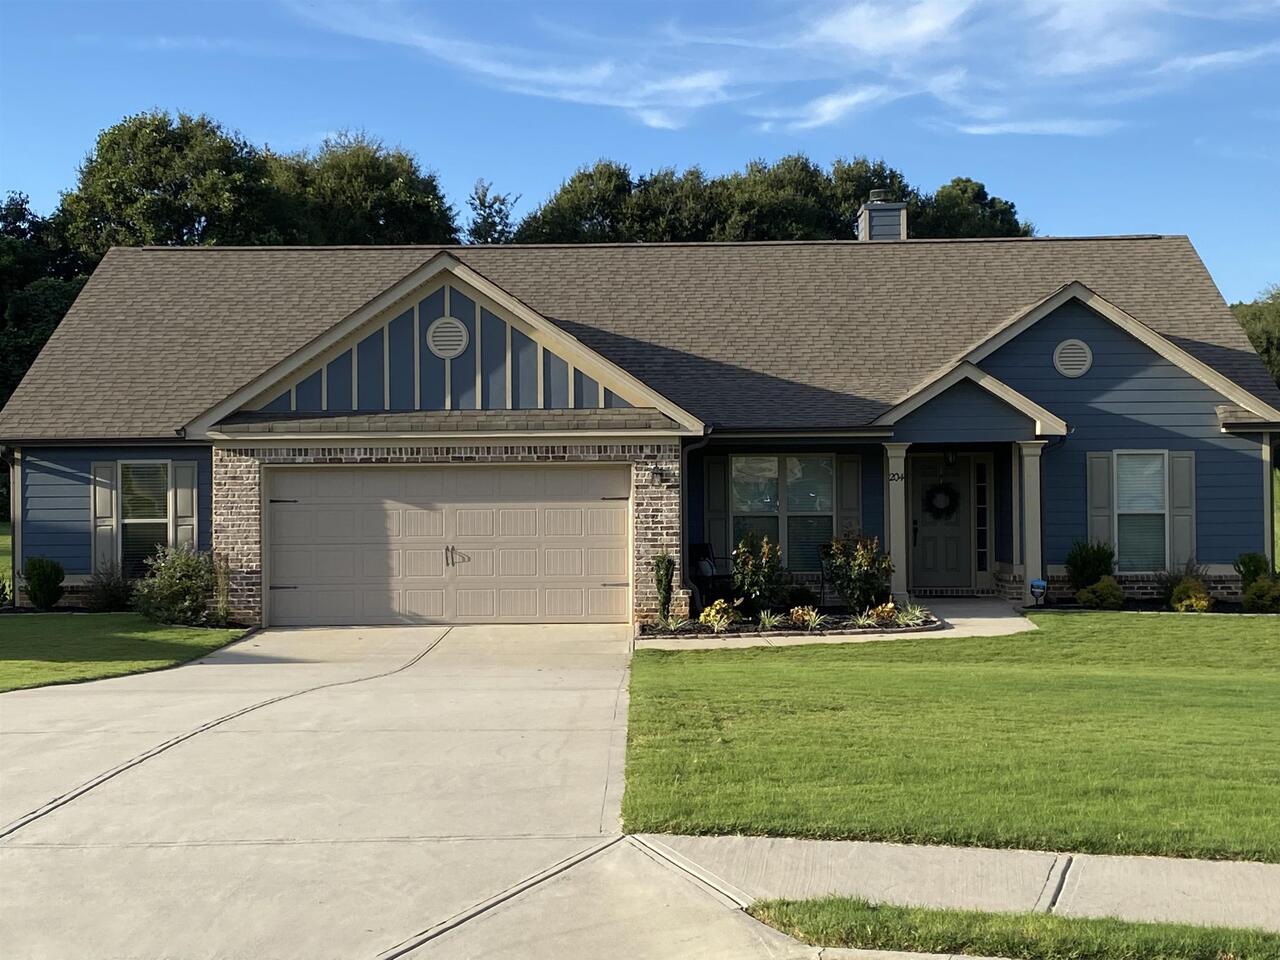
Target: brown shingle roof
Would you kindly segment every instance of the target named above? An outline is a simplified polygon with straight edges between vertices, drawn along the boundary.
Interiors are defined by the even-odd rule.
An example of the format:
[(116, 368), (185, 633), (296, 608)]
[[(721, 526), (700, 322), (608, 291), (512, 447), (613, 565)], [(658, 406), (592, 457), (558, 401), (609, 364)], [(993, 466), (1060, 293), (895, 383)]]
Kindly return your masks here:
[(144, 248), (111, 250), (0, 416), (0, 438), (166, 437), (445, 249), (468, 265), (701, 419), (724, 428), (842, 427), (866, 424), (946, 359), (977, 342), (1016, 312), (1075, 279), (1274, 405), (1280, 396), (1186, 237), (1141, 237), (948, 241), (460, 247)]

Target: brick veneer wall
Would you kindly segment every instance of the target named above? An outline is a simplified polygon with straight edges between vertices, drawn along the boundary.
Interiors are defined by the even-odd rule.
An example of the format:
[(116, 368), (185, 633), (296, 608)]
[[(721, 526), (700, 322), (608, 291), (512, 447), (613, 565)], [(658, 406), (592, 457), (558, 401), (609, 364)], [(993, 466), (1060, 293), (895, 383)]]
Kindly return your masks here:
[[(1144, 601), (1159, 600), (1161, 588), (1159, 576), (1154, 574), (1128, 574), (1118, 573), (1114, 576), (1129, 600)], [(1241, 603), (1243, 594), (1241, 578), (1236, 574), (1209, 574), (1204, 579), (1206, 587), (1213, 598), (1230, 603)], [(1065, 575), (1055, 574), (1049, 577), (1050, 598), (1060, 602), (1074, 602), (1074, 594)]]
[(213, 457), (213, 543), (216, 554), (227, 557), (231, 572), (231, 599), (234, 619), (251, 624), (262, 622), (261, 512), (262, 467), (277, 464), (349, 465), (370, 464), (553, 463), (632, 463), (633, 565), (633, 618), (641, 623), (653, 620), (658, 615), (658, 599), (652, 571), (653, 558), (666, 551), (676, 559), (671, 613), (681, 616), (688, 615), (689, 592), (681, 589), (680, 510), (680, 444), (655, 442), (646, 444), (563, 444), (373, 447), (215, 447)]

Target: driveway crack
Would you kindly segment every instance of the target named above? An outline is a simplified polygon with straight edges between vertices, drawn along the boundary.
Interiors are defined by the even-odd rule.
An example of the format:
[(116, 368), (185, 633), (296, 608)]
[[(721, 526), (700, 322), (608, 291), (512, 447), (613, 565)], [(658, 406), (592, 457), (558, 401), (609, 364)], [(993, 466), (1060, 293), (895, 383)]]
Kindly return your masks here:
[(219, 717), (172, 738), (110, 769), (75, 788), (54, 798), (35, 810), (7, 824), (0, 828), (0, 839), (6, 838), (35, 821), (61, 808), (106, 782), (160, 754), (218, 726), (260, 709), (317, 691), (352, 685), (395, 675), (411, 668), (421, 660), (449, 635), (453, 628), (449, 627), (406, 663), (394, 669), (366, 676), (321, 684), (263, 700)]

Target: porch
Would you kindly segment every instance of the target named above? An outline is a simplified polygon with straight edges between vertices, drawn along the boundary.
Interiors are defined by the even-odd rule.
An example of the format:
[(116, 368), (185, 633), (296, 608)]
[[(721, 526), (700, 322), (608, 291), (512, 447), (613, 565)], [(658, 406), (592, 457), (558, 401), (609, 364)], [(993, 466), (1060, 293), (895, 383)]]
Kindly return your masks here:
[(894, 562), (893, 594), (923, 598), (989, 596), (1030, 603), (1028, 580), (1041, 577), (1040, 457), (1045, 440), (1008, 440), (997, 442), (922, 443), (856, 438), (716, 438), (686, 453), (685, 546), (691, 577), (729, 575), (733, 548), (748, 533), (769, 537), (780, 548), (783, 565), (794, 581), (809, 587), (827, 603), (839, 600), (823, 581), (819, 549), (834, 537), (860, 533), (877, 537)]

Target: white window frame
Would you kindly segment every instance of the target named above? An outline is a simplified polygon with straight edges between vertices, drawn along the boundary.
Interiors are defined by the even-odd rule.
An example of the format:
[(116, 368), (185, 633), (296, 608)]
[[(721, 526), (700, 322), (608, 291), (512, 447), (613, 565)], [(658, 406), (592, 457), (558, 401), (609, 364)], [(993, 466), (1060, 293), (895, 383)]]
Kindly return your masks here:
[[(1112, 540), (1115, 550), (1115, 563), (1117, 572), (1128, 575), (1136, 575), (1158, 573), (1168, 569), (1170, 558), (1170, 538), (1169, 451), (1165, 449), (1116, 449), (1111, 452), (1111, 466)], [(1118, 465), (1119, 458), (1128, 455), (1160, 455), (1163, 463), (1163, 509), (1158, 511), (1153, 510), (1137, 511), (1119, 509), (1119, 488)], [(1164, 562), (1161, 570), (1122, 570), (1120, 565), (1122, 557), (1119, 533), (1119, 518), (1122, 513), (1126, 515), (1153, 515), (1162, 514), (1164, 518)]]
[(123, 485), (123, 468), (127, 465), (143, 465), (152, 466), (163, 463), (166, 467), (167, 492), (166, 497), (166, 521), (167, 533), (166, 540), (169, 547), (174, 546), (176, 534), (176, 509), (173, 460), (165, 458), (136, 458), (116, 461), (116, 480), (114, 494), (114, 510), (118, 531), (116, 539), (116, 568), (123, 573), (123, 529), (126, 524), (137, 523), (147, 523), (156, 524), (161, 522), (158, 518), (148, 519), (137, 518), (130, 520), (124, 518), (122, 497)]
[[(736, 549), (738, 541), (735, 532), (735, 521), (737, 517), (778, 517), (778, 536), (777, 540), (782, 566), (790, 571), (787, 520), (790, 516), (809, 517), (828, 517), (831, 521), (831, 537), (835, 538), (839, 511), (839, 465), (837, 455), (833, 452), (820, 451), (816, 452), (750, 452), (732, 453), (728, 455), (728, 499), (730, 550)], [(804, 457), (825, 458), (830, 460), (832, 477), (830, 495), (831, 508), (828, 512), (788, 510), (784, 462), (789, 457)], [(778, 507), (777, 512), (761, 513), (738, 512), (735, 508), (733, 486), (734, 480), (733, 469), (735, 459), (772, 458), (777, 461), (778, 471), (777, 483)], [(821, 565), (816, 569), (790, 572), (807, 573), (820, 573)]]

